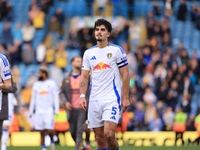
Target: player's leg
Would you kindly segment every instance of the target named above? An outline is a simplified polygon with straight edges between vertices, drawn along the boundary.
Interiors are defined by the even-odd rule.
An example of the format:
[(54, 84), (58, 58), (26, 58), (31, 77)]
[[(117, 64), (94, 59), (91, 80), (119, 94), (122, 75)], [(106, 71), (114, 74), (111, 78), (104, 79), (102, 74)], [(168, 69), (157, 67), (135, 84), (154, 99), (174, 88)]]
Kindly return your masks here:
[(50, 129), (47, 130), (49, 136), (51, 140), (51, 146), (50, 144), (51, 150), (55, 150), (55, 144), (53, 138), (54, 134), (54, 130)]
[(119, 148), (118, 142), (117, 141), (115, 137), (116, 127), (117, 129), (117, 124), (113, 122), (109, 121), (105, 121), (104, 124), (104, 134), (106, 138), (107, 144), (109, 150), (118, 150)]
[(106, 150), (107, 148), (107, 143), (104, 133), (104, 127), (99, 127), (97, 128), (93, 128), (93, 132), (94, 131), (97, 143), (97, 150)]
[(117, 103), (119, 102), (115, 100), (111, 100), (109, 101), (105, 101), (104, 100), (103, 105), (104, 110), (103, 108), (102, 120), (104, 120), (104, 134), (106, 139), (107, 145), (109, 150), (118, 150), (119, 148), (118, 142), (117, 141), (115, 137), (115, 134), (116, 130), (120, 115), (120, 103)]
[(9, 126), (3, 126), (3, 130), (1, 140), (1, 150), (6, 150), (7, 148), (7, 142), (9, 138), (9, 130), (8, 132)]
[(7, 142), (9, 138), (9, 131), (8, 130), (11, 122), (9, 120), (5, 120), (3, 123), (3, 127), (1, 141), (1, 150), (6, 150), (7, 148)]
[(45, 146), (44, 140), (45, 138), (45, 133), (44, 122), (45, 116), (40, 114), (35, 114), (35, 129), (40, 132), (41, 142), (41, 149), (43, 150), (47, 150)]
[(85, 126), (85, 130), (86, 136), (85, 141), (86, 145), (85, 143), (85, 149), (87, 150), (91, 150), (90, 143), (90, 129), (88, 127), (87, 122)]
[(41, 146), (42, 150), (47, 150), (45, 144), (45, 130), (39, 130), (41, 139)]
[(44, 123), (44, 127), (47, 131), (47, 133), (49, 136), (51, 140), (50, 150), (51, 148), (51, 150), (55, 150), (55, 144), (53, 139), (54, 133), (54, 121), (53, 117), (55, 117), (51, 114), (53, 113), (46, 113), (45, 116)]
[(77, 116), (78, 118), (77, 113), (73, 108), (72, 111), (70, 113), (69, 128), (70, 133), (74, 141), (75, 143), (76, 141), (76, 137), (77, 123)]
[(88, 115), (88, 128), (92, 128), (95, 134), (96, 139), (97, 143), (97, 149), (100, 150), (105, 150), (107, 149), (107, 145), (106, 140), (104, 134), (104, 123), (102, 119), (102, 102), (98, 101), (91, 101), (89, 102)]
[(84, 131), (84, 127), (85, 129), (84, 125), (86, 118), (85, 112), (83, 110), (79, 109), (77, 111), (77, 115), (78, 113), (76, 120), (77, 118), (77, 125), (76, 130), (77, 128), (76, 133), (76, 150), (80, 150), (83, 145), (83, 140), (82, 136)]

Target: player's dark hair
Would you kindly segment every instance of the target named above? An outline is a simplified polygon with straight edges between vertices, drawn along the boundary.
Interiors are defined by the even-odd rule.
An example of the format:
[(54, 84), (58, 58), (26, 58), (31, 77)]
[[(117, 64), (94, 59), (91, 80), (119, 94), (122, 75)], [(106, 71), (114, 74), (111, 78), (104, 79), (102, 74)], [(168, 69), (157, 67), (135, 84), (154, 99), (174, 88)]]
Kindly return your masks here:
[(109, 32), (111, 32), (112, 31), (112, 27), (111, 23), (104, 19), (99, 19), (95, 21), (94, 29), (96, 29), (97, 25), (98, 26), (104, 25), (105, 27), (108, 31)]
[(72, 57), (70, 62), (72, 63), (72, 61), (73, 63), (76, 58), (83, 58), (80, 56), (76, 56)]

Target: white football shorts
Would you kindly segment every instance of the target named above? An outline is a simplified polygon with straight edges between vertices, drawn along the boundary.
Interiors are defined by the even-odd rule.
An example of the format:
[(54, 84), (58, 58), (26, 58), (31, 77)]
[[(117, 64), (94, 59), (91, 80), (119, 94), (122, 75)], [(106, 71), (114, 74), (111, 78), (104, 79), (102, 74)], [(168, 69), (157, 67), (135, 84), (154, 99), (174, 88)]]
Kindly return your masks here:
[(51, 114), (45, 113), (47, 114), (35, 114), (35, 129), (38, 130), (43, 130), (48, 129), (53, 130), (54, 128), (54, 118), (52, 117), (55, 117)]
[(3, 122), (3, 126), (10, 126), (13, 120), (13, 113), (8, 116), (8, 120), (4, 120)]
[(117, 103), (119, 102), (116, 100), (94, 100), (89, 102), (88, 119), (88, 128), (96, 128), (104, 126), (104, 121), (110, 121), (116, 123), (117, 125), (119, 120), (120, 114), (120, 110), (121, 102)]

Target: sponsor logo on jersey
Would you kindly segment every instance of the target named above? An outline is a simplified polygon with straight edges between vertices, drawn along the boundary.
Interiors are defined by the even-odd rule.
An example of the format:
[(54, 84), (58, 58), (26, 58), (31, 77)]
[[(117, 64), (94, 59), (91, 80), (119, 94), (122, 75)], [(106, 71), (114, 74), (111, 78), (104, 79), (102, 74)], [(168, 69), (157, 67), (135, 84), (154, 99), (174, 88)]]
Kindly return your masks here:
[(112, 56), (112, 53), (108, 53), (107, 56), (109, 60)]
[(47, 91), (42, 91), (38, 94), (43, 95), (49, 94), (49, 92)]
[(102, 71), (103, 70), (108, 68), (111, 69), (111, 64), (109, 64), (109, 65), (102, 62), (101, 62), (95, 66), (93, 66), (93, 71), (98, 70)]

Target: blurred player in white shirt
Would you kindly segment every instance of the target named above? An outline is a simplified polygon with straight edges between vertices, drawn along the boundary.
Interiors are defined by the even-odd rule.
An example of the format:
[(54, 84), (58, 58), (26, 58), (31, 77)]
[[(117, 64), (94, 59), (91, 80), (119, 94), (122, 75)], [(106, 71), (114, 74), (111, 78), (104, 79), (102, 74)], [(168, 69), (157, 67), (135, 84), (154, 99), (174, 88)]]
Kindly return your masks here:
[(5, 101), (8, 101), (7, 110), (8, 108), (8, 120), (4, 120), (3, 123), (3, 132), (2, 137), (1, 150), (6, 150), (7, 148), (7, 142), (9, 138), (9, 127), (11, 124), (13, 119), (14, 109), (13, 99), (16, 98), (18, 106), (19, 106), (20, 114), (23, 110), (21, 102), (21, 98), (20, 100), (17, 90), (17, 87), (15, 79), (13, 75), (12, 71), (10, 71), (11, 75), (11, 79), (12, 87), (10, 91), (8, 92), (4, 92), (3, 90), (3, 100), (5, 104)]
[[(130, 106), (129, 97), (129, 71), (126, 54), (122, 48), (116, 45), (109, 43), (108, 39), (110, 36), (112, 28), (111, 24), (107, 21), (103, 19), (99, 19), (95, 22), (94, 31), (95, 36), (97, 43), (97, 45), (85, 51), (83, 61), (82, 71), (80, 85), (80, 107), (82, 110), (86, 110), (85, 107), (87, 106), (85, 96), (86, 91), (87, 87), (88, 79), (90, 68), (91, 70), (91, 76), (89, 105), (88, 116), (88, 127), (93, 129), (96, 137), (97, 145), (97, 150), (119, 150), (119, 146), (117, 141), (115, 137), (116, 128), (119, 120), (121, 109), (125, 110)], [(121, 86), (120, 77), (123, 81), (123, 94), (121, 97)]]
[[(6, 112), (8, 111), (6, 106), (4, 106), (5, 104), (5, 100), (2, 100), (2, 90), (6, 92), (10, 91), (11, 89), (12, 84), (11, 81), (11, 76), (10, 72), (9, 63), (5, 55), (0, 54), (0, 137), (2, 137), (2, 128), (3, 120), (9, 119), (8, 118), (8, 114)], [(0, 141), (0, 146), (1, 144), (1, 139)], [(6, 100), (7, 102), (7, 99)]]
[(30, 116), (32, 116), (35, 107), (35, 129), (39, 131), (40, 131), (41, 137), (41, 144), (42, 150), (47, 150), (44, 143), (45, 131), (47, 130), (48, 133), (51, 139), (51, 150), (55, 150), (55, 145), (53, 141), (53, 135), (54, 125), (53, 127), (54, 122), (53, 118), (55, 113), (57, 115), (59, 112), (59, 90), (57, 85), (55, 81), (51, 79), (48, 79), (49, 75), (49, 72), (47, 67), (42, 66), (39, 70), (37, 75), (39, 81), (35, 82), (32, 89), (32, 96), (30, 104)]

